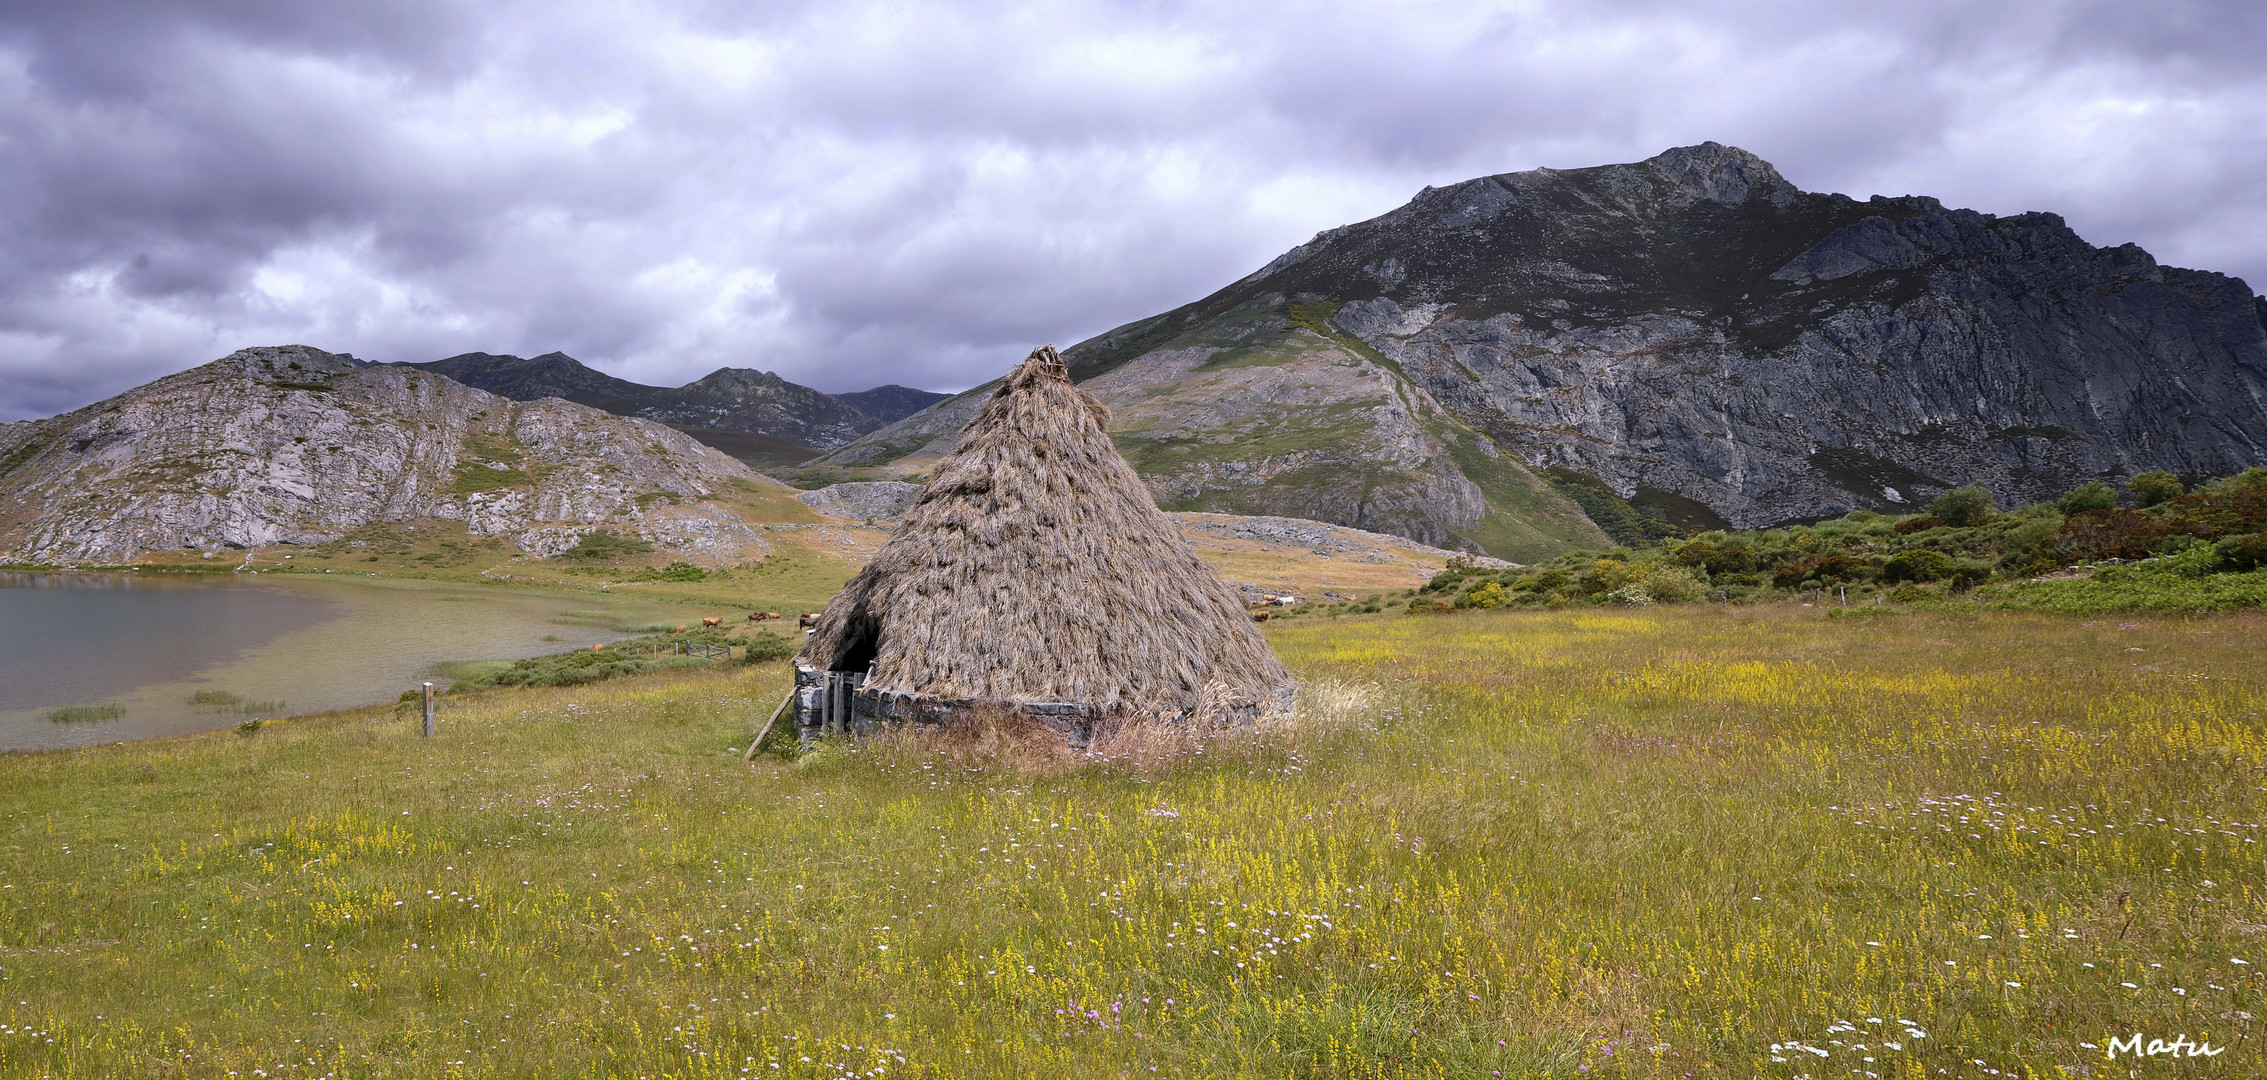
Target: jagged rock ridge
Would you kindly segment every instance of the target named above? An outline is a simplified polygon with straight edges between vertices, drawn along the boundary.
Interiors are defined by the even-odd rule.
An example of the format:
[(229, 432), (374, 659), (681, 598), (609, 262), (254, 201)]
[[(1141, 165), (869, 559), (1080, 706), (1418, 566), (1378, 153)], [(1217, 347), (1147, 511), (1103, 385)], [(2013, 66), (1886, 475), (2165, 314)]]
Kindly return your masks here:
[[(1948, 487), (1982, 481), (2006, 503), (2051, 498), (2083, 481), (2160, 468), (2193, 477), (2224, 475), (2267, 460), (2267, 303), (2236, 278), (2160, 265), (2139, 247), (2093, 248), (2050, 213), (1995, 217), (1913, 196), (1865, 201), (1800, 191), (1760, 157), (1707, 142), (1634, 164), (1496, 175), (1427, 191), (1381, 218), (1328, 231), (1206, 299), (1106, 333), (1067, 352), (1079, 377), (1099, 383), (1242, 325), (1307, 326), (1358, 344), (1448, 414), (1524, 465), (1587, 475), (1642, 506), (1664, 508), (1695, 524), (1761, 525), (1835, 515), (1858, 507), (1907, 508)], [(830, 461), (869, 459), (945, 435), (958, 399), (843, 448)]]
[(744, 449), (741, 440), (711, 438), (712, 433), (728, 432), (780, 441), (760, 447), (769, 460), (798, 460), (838, 447), (946, 396), (891, 384), (853, 393), (830, 395), (754, 369), (724, 367), (682, 387), (669, 388), (644, 385), (608, 376), (558, 351), (531, 358), (475, 352), (408, 366), (436, 372), (478, 389), (523, 401), (554, 396), (625, 416), (635, 416), (676, 426), (732, 454)]
[(123, 563), (153, 550), (234, 548), (329, 541), (365, 525), (421, 519), (459, 520), (474, 535), (507, 537), (529, 555), (556, 555), (598, 527), (638, 536), (676, 557), (712, 565), (760, 557), (770, 547), (750, 521), (716, 497), (738, 490), (785, 488), (675, 430), (551, 398), (520, 403), (404, 366), (368, 365), (305, 346), (248, 349), (61, 416), (0, 426), (0, 560), (33, 563)]

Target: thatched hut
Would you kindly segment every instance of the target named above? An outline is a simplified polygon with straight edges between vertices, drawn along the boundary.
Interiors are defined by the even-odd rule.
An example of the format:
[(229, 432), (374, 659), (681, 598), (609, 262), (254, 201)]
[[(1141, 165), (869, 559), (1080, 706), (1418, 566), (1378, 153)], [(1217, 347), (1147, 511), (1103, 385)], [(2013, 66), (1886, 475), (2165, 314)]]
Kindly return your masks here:
[(1204, 566), (1109, 439), (1106, 407), (1073, 384), (1056, 349), (1043, 346), (1011, 373), (965, 430), (887, 543), (829, 604), (797, 656), (796, 720), (805, 738), (899, 721), (944, 722), (980, 706), (1021, 711), (1083, 745), (1095, 722), (1128, 716), (1225, 718), (1288, 705), (1294, 681), (1251, 620), (1240, 596)]

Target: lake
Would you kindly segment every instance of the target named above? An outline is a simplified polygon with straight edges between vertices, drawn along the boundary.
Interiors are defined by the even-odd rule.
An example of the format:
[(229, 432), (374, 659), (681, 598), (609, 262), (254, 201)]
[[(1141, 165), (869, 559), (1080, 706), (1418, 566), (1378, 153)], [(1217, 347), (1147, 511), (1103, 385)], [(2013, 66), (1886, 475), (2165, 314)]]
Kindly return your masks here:
[(444, 661), (519, 658), (620, 640), (645, 623), (690, 621), (684, 610), (628, 596), (308, 574), (187, 575), (0, 572), (0, 750), (44, 750), (231, 728), (251, 717), (271, 718), (388, 702), (429, 678)]

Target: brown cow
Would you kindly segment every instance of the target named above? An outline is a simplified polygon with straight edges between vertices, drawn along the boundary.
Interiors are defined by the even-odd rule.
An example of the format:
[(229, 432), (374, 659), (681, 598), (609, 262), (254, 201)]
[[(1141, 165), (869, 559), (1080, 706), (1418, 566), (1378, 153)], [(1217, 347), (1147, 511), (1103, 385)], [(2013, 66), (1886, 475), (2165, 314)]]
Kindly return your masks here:
[(1254, 611), (1250, 613), (1252, 620), (1256, 623), (1262, 623), (1270, 620), (1273, 613), (1266, 611)]
[(799, 619), (799, 628), (816, 628), (821, 613), (813, 612), (801, 612)]
[(673, 628), (672, 632), (677, 633), (682, 633), (688, 630), (688, 626), (684, 624), (680, 624)]
[(748, 615), (748, 620), (752, 622), (758, 622), (777, 619), (781, 617), (779, 612), (753, 612)]
[(721, 626), (722, 621), (722, 617), (703, 617), (702, 624), (704, 628)]

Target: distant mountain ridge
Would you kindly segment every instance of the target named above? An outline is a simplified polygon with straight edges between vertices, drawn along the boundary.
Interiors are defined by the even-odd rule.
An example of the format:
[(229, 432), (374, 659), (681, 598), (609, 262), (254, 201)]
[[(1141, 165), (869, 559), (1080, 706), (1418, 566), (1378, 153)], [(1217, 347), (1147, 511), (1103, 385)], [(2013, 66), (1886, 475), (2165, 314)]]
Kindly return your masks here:
[[(1328, 230), (1206, 298), (1105, 333), (1064, 351), (1076, 377), (1129, 419), (1118, 439), (1166, 506), (1285, 513), (1438, 541), (1425, 530), (1478, 538), (1470, 502), (1458, 507), (1449, 490), (1494, 459), (1686, 526), (1768, 524), (1915, 505), (1948, 488), (1980, 481), (2006, 503), (2049, 499), (2083, 482), (2161, 468), (2192, 477), (2224, 475), (2267, 461), (2267, 300), (2226, 275), (2162, 266), (2139, 247), (2093, 248), (2050, 213), (1995, 217), (1918, 196), (1859, 200), (1801, 191), (1756, 155), (1706, 142), (1632, 164), (1503, 174), (1427, 190), (1381, 218)], [(1353, 414), (1321, 399), (1233, 400), (1210, 372), (1276, 367), (1288, 390), (1323, 355), (1366, 359), (1413, 416), (1441, 415), (1476, 442), (1440, 428), (1435, 440), (1462, 452), (1410, 455), (1418, 444), (1389, 440), (1403, 469), (1437, 478), (1427, 509), (1400, 523), (1348, 502), (1321, 476), (1296, 493), (1282, 487), (1302, 440), (1237, 433), (1293, 424), (1314, 444)], [(841, 466), (913, 459), (947, 449), (975, 390), (848, 444), (824, 460)]]
[(535, 400), (544, 397), (556, 397), (611, 412), (624, 413), (622, 406), (641, 401), (653, 388), (612, 377), (580, 363), (564, 353), (553, 352), (530, 358), (473, 351), (437, 361), (399, 365), (436, 372), (471, 387), (518, 400)]
[(730, 453), (777, 465), (814, 457), (932, 404), (946, 395), (891, 384), (849, 394), (830, 395), (788, 381), (775, 374), (745, 368), (722, 368), (682, 387), (653, 387), (608, 376), (558, 351), (531, 358), (474, 352), (429, 362), (400, 365), (432, 371), (478, 389), (522, 401), (554, 396), (610, 412), (668, 423)]
[(530, 556), (555, 556), (598, 528), (639, 537), (675, 557), (706, 564), (738, 563), (771, 550), (758, 528), (733, 503), (786, 488), (667, 426), (548, 398), (521, 403), (403, 365), (370, 365), (304, 346), (247, 349), (58, 417), (0, 425), (0, 563), (122, 563), (151, 552), (326, 542), (367, 526), (423, 520), (460, 521), (472, 535), (502, 537)]
[(952, 395), (891, 384), (885, 385), (862, 391), (836, 394), (831, 396), (886, 422), (894, 422), (906, 418)]

